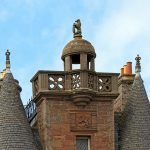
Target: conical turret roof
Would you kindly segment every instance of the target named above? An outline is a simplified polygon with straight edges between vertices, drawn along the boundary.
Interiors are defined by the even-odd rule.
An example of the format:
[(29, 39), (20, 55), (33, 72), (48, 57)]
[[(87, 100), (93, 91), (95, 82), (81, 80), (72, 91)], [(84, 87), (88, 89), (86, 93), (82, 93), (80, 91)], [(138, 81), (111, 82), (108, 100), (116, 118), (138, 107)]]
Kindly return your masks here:
[(31, 129), (27, 120), (24, 110), (23, 105), (20, 98), (20, 93), (18, 83), (16, 82), (15, 81), (12, 74), (7, 72), (3, 80), (0, 93), (0, 149), (3, 150), (13, 149), (16, 150), (25, 150), (29, 149), (32, 150), (36, 150), (36, 147), (33, 139), (34, 139), (32, 134)]
[(129, 98), (129, 99), (125, 108), (123, 116), (123, 120), (122, 125), (123, 123), (122, 134), (122, 141), (121, 146), (122, 144), (122, 150), (150, 150), (150, 120), (149, 101), (145, 89), (142, 78), (141, 79), (140, 71), (141, 69), (139, 60), (141, 59), (139, 56), (136, 58), (137, 62), (136, 69), (136, 73), (132, 88)]
[(1, 82), (0, 93), (0, 150), (37, 150), (34, 140), (32, 132), (26, 117), (23, 105), (20, 97), (20, 93), (21, 89), (18, 83), (13, 77), (12, 73), (10, 72), (10, 68), (7, 68), (6, 66), (6, 70), (7, 70), (5, 75)]

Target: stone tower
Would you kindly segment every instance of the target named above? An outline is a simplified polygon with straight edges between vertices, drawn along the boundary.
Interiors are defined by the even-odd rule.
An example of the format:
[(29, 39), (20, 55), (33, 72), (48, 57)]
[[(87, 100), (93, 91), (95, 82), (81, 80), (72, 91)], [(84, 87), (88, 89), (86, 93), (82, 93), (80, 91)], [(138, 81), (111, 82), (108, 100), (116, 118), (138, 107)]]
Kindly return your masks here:
[(6, 68), (3, 72), (1, 76), (0, 85), (0, 149), (3, 150), (37, 150), (32, 133), (31, 129), (27, 120), (22, 102), (20, 98), (21, 87), (19, 85), (18, 81), (14, 79), (12, 74), (10, 70), (10, 61), (9, 57), (10, 53), (7, 49), (6, 56)]
[(150, 148), (150, 112), (149, 101), (146, 93), (145, 88), (143, 84), (143, 81), (140, 74), (141, 71), (140, 60), (141, 59), (138, 55), (136, 58), (136, 73), (132, 87), (131, 91), (128, 98), (125, 108), (123, 112), (122, 124), (121, 143), (121, 149), (124, 150), (149, 150)]
[[(73, 29), (74, 39), (67, 44), (63, 50), (62, 57), (61, 57), (64, 63), (64, 71), (47, 71), (41, 70), (37, 72), (31, 80), (33, 88), (33, 99), (36, 104), (37, 108), (37, 124), (39, 132), (43, 147), (46, 150), (78, 150), (82, 149), (87, 150), (114, 150), (114, 111), (113, 109), (114, 99), (116, 99), (118, 95), (118, 73), (104, 73), (95, 71), (95, 62), (96, 54), (94, 48), (91, 43), (83, 39), (81, 33), (81, 23), (79, 19), (73, 24)], [(77, 63), (78, 69), (73, 68)]]

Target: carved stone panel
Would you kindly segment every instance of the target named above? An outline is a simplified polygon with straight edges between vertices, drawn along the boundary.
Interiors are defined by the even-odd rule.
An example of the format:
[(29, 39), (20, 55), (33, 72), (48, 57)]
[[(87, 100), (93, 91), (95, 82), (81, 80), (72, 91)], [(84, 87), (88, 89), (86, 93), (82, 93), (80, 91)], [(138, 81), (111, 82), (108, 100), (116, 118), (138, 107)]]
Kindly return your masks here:
[(64, 90), (64, 84), (65, 80), (63, 75), (49, 75), (48, 78), (49, 78), (48, 83), (49, 81), (49, 90)]
[(111, 87), (112, 83), (111, 82), (111, 77), (104, 77), (98, 76), (98, 91), (101, 92), (111, 92), (112, 88)]
[(96, 131), (97, 129), (97, 116), (96, 112), (92, 111), (73, 111), (75, 112), (70, 112), (70, 125), (71, 131)]
[(80, 74), (79, 73), (76, 73), (72, 74), (72, 89), (79, 89), (81, 85), (81, 81)]

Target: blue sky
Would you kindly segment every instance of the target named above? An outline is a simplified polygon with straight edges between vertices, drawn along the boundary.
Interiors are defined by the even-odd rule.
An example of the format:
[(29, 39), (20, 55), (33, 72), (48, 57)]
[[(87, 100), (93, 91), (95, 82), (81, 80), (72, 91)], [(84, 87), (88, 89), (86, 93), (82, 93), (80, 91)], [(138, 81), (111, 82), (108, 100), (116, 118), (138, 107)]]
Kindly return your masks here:
[(120, 72), (120, 68), (128, 61), (132, 61), (134, 69), (136, 55), (139, 54), (142, 58), (141, 64), (142, 66), (142, 75), (148, 96), (150, 97), (150, 68), (149, 70), (150, 62), (150, 8), (149, 10), (150, 0), (81, 0), (75, 0), (77, 1), (69, 0), (0, 0), (0, 69), (2, 70), (5, 65), (5, 52), (7, 48), (11, 50), (11, 69), (16, 79), (18, 79), (23, 90), (21, 94), (24, 105), (32, 95), (31, 85), (30, 80), (35, 73), (39, 70), (63, 70), (63, 64), (61, 60), (61, 55), (63, 47), (72, 39), (72, 24), (76, 19), (81, 18), (83, 37), (92, 43), (95, 48), (97, 54), (96, 63), (96, 71), (101, 72)]

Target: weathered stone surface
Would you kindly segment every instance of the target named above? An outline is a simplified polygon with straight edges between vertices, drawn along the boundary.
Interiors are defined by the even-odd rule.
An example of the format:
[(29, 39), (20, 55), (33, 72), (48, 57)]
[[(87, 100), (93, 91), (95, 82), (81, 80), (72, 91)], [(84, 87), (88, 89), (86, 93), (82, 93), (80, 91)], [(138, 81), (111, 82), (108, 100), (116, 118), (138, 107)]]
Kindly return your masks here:
[[(46, 95), (49, 97), (43, 97), (41, 102), (38, 106), (38, 114), (37, 112), (38, 126), (40, 135), (42, 142), (43, 145), (46, 150), (52, 149), (57, 150), (55, 149), (64, 150), (62, 149), (69, 150), (75, 150), (76, 148), (76, 137), (80, 135), (81, 136), (87, 136), (91, 137), (91, 149), (100, 150), (114, 150), (114, 121), (113, 104), (113, 100), (94, 100), (88, 105), (84, 107), (80, 106), (76, 106), (71, 100), (68, 100), (67, 96), (60, 95), (60, 96), (55, 95), (51, 96)], [(72, 125), (74, 121), (75, 125)]]
[(26, 117), (22, 102), (21, 103), (20, 94), (20, 88), (18, 84), (14, 79), (12, 74), (11, 73), (7, 73), (3, 79), (0, 92), (0, 149), (3, 150), (37, 150), (34, 140), (32, 132)]
[(117, 112), (121, 112), (123, 111), (129, 96), (129, 94), (131, 90), (134, 79), (134, 75), (123, 75), (125, 76), (121, 76), (118, 80), (118, 85), (119, 85), (118, 89), (119, 95), (115, 101), (114, 102), (114, 111)]
[(85, 40), (81, 38), (76, 38), (71, 41), (64, 47), (62, 55), (62, 59), (63, 59), (68, 55), (77, 54), (84, 53), (88, 53), (94, 55), (92, 56), (96, 56), (96, 54), (94, 48), (91, 43), (86, 40)]

